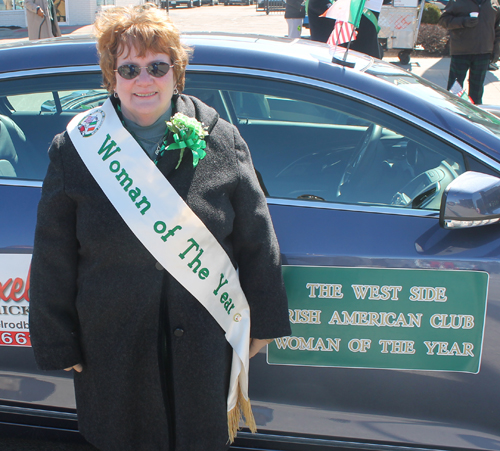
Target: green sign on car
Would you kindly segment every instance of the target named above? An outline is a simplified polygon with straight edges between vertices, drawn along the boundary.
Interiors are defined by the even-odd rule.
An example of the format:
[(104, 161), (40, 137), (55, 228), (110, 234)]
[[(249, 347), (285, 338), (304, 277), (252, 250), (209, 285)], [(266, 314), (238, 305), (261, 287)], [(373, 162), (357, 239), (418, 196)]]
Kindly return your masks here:
[(486, 310), (488, 274), (484, 272), (462, 271), (357, 268), (287, 266), (283, 268), (289, 301), (289, 312), (293, 335), (274, 340), (268, 347), (268, 363), (275, 364), (362, 368), (479, 372)]

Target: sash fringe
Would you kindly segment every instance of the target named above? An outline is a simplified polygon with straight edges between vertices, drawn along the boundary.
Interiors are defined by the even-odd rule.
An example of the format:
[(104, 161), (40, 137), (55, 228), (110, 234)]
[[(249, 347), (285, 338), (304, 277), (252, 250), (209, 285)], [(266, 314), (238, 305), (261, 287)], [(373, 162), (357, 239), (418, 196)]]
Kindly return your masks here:
[(250, 399), (245, 399), (242, 393), (239, 384), (238, 386), (238, 399), (236, 405), (233, 409), (228, 412), (228, 427), (229, 439), (230, 443), (233, 443), (239, 429), (240, 420), (244, 419), (246, 424), (249, 428), (252, 433), (257, 432), (257, 428), (251, 407)]

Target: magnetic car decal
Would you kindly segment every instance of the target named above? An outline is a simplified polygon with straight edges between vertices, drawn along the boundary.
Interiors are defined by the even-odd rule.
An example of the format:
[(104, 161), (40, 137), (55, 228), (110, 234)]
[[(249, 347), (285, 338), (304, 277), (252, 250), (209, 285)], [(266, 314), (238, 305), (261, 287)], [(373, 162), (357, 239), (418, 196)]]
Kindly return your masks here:
[(268, 347), (268, 364), (278, 364), (362, 368), (479, 372), (485, 319), (488, 281), (489, 276), (486, 272), (466, 271), (354, 268), (286, 266), (283, 270), (289, 301), (289, 314), (293, 335), (277, 339)]
[(0, 254), (0, 346), (30, 346), (29, 325), (28, 317), (29, 313), (29, 272), (31, 260), (31, 254)]

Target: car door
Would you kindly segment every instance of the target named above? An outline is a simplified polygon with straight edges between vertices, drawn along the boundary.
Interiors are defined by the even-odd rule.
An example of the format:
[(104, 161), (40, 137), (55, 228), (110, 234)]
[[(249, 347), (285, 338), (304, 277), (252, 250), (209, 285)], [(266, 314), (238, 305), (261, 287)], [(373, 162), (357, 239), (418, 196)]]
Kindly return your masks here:
[[(59, 419), (75, 420), (76, 415), (67, 411), (75, 409), (72, 375), (63, 371), (42, 372), (37, 369), (30, 346), (29, 329), (29, 272), (36, 219), (37, 206), (40, 198), (42, 182), (48, 165), (48, 149), (53, 137), (64, 130), (70, 119), (80, 111), (100, 104), (108, 95), (100, 86), (102, 79), (97, 67), (87, 69), (81, 67), (77, 73), (65, 73), (63, 69), (45, 70), (45, 75), (41, 76), (36, 71), (23, 73), (11, 77), (3, 76), (0, 80), (0, 211), (1, 218), (0, 231), (0, 418), (4, 419), (5, 414), (29, 414), (35, 406), (40, 409), (60, 410)], [(47, 414), (37, 413), (34, 420), (38, 424), (45, 424), (40, 418)]]
[(500, 370), (498, 355), (498, 254), (500, 234), (499, 226), (447, 231), (439, 226), (439, 211), (442, 194), (448, 185), (467, 170), (498, 174), (499, 165), (442, 131), (381, 101), (325, 83), (254, 71), (250, 77), (228, 69), (214, 69), (211, 73), (191, 72), (185, 89), (215, 107), (223, 117), (233, 122), (249, 145), (259, 179), (266, 196), (280, 244), (290, 305), (291, 337), (277, 340), (251, 361), (250, 394), (260, 434), (253, 436), (239, 435), (244, 444), (260, 441), (271, 447), (281, 443), (338, 447), (339, 442), (367, 442), (383, 445), (419, 445), (439, 448), (496, 449), (500, 446), (497, 377)]

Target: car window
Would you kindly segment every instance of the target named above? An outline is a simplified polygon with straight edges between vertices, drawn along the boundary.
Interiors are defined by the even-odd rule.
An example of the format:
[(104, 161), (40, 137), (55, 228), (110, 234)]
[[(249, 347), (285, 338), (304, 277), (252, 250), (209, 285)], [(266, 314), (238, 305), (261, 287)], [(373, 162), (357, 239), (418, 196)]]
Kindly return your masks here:
[(68, 123), (76, 113), (101, 105), (109, 95), (102, 87), (102, 76), (98, 73), (60, 76), (39, 77), (35, 80), (24, 78), (0, 82), (0, 178), (14, 178), (28, 180), (43, 180), (48, 166), (48, 158), (47, 151), (54, 136), (64, 131)]
[(385, 64), (374, 62), (366, 72), (398, 86), (400, 88), (427, 99), (436, 105), (454, 112), (474, 123), (481, 126), (496, 136), (500, 136), (500, 119), (494, 115), (471, 103), (471, 102), (451, 93), (447, 90), (433, 84), (427, 80), (417, 76), (408, 71), (395, 67), (391, 67)]
[(93, 108), (102, 104), (108, 96), (106, 89), (88, 89), (90, 90), (68, 91), (58, 91), (29, 93), (14, 95), (7, 95), (5, 98), (6, 105), (9, 105), (12, 112), (20, 113), (25, 112), (36, 112), (40, 114), (64, 112), (69, 112), (73, 111), (77, 112)]
[(442, 191), (455, 178), (467, 169), (462, 152), (414, 125), (365, 103), (333, 93), (291, 83), (245, 77), (231, 77), (190, 74), (186, 84), (186, 93), (195, 92), (201, 84), (204, 90), (217, 92), (218, 105), (212, 105), (217, 109), (224, 108), (223, 115), (230, 116), (249, 146), (259, 178), (267, 196), (277, 198), (307, 200), (313, 202), (329, 202), (438, 210)]
[[(270, 197), (311, 201), (413, 208), (438, 209), (442, 192), (449, 182), (465, 170), (464, 158), (461, 152), (413, 125), (357, 100), (304, 86), (271, 80), (201, 74), (188, 74), (185, 93), (194, 95), (218, 110), (222, 118), (235, 124), (250, 147), (255, 166), (264, 191)], [(102, 104), (107, 97), (100, 73), (39, 77), (35, 82), (24, 79), (0, 82), (0, 178), (20, 178), (28, 180), (43, 180), (48, 164), (47, 150), (54, 136), (64, 131), (69, 120), (79, 112)]]
[(55, 90), (43, 92), (38, 91), (34, 92), (24, 92), (19, 94), (5, 95), (2, 99), (2, 106), (11, 113), (15, 113), (19, 115), (25, 113), (35, 112), (39, 114), (69, 112), (78, 112), (99, 106), (107, 99), (109, 93), (103, 88), (98, 89), (72, 90)]

